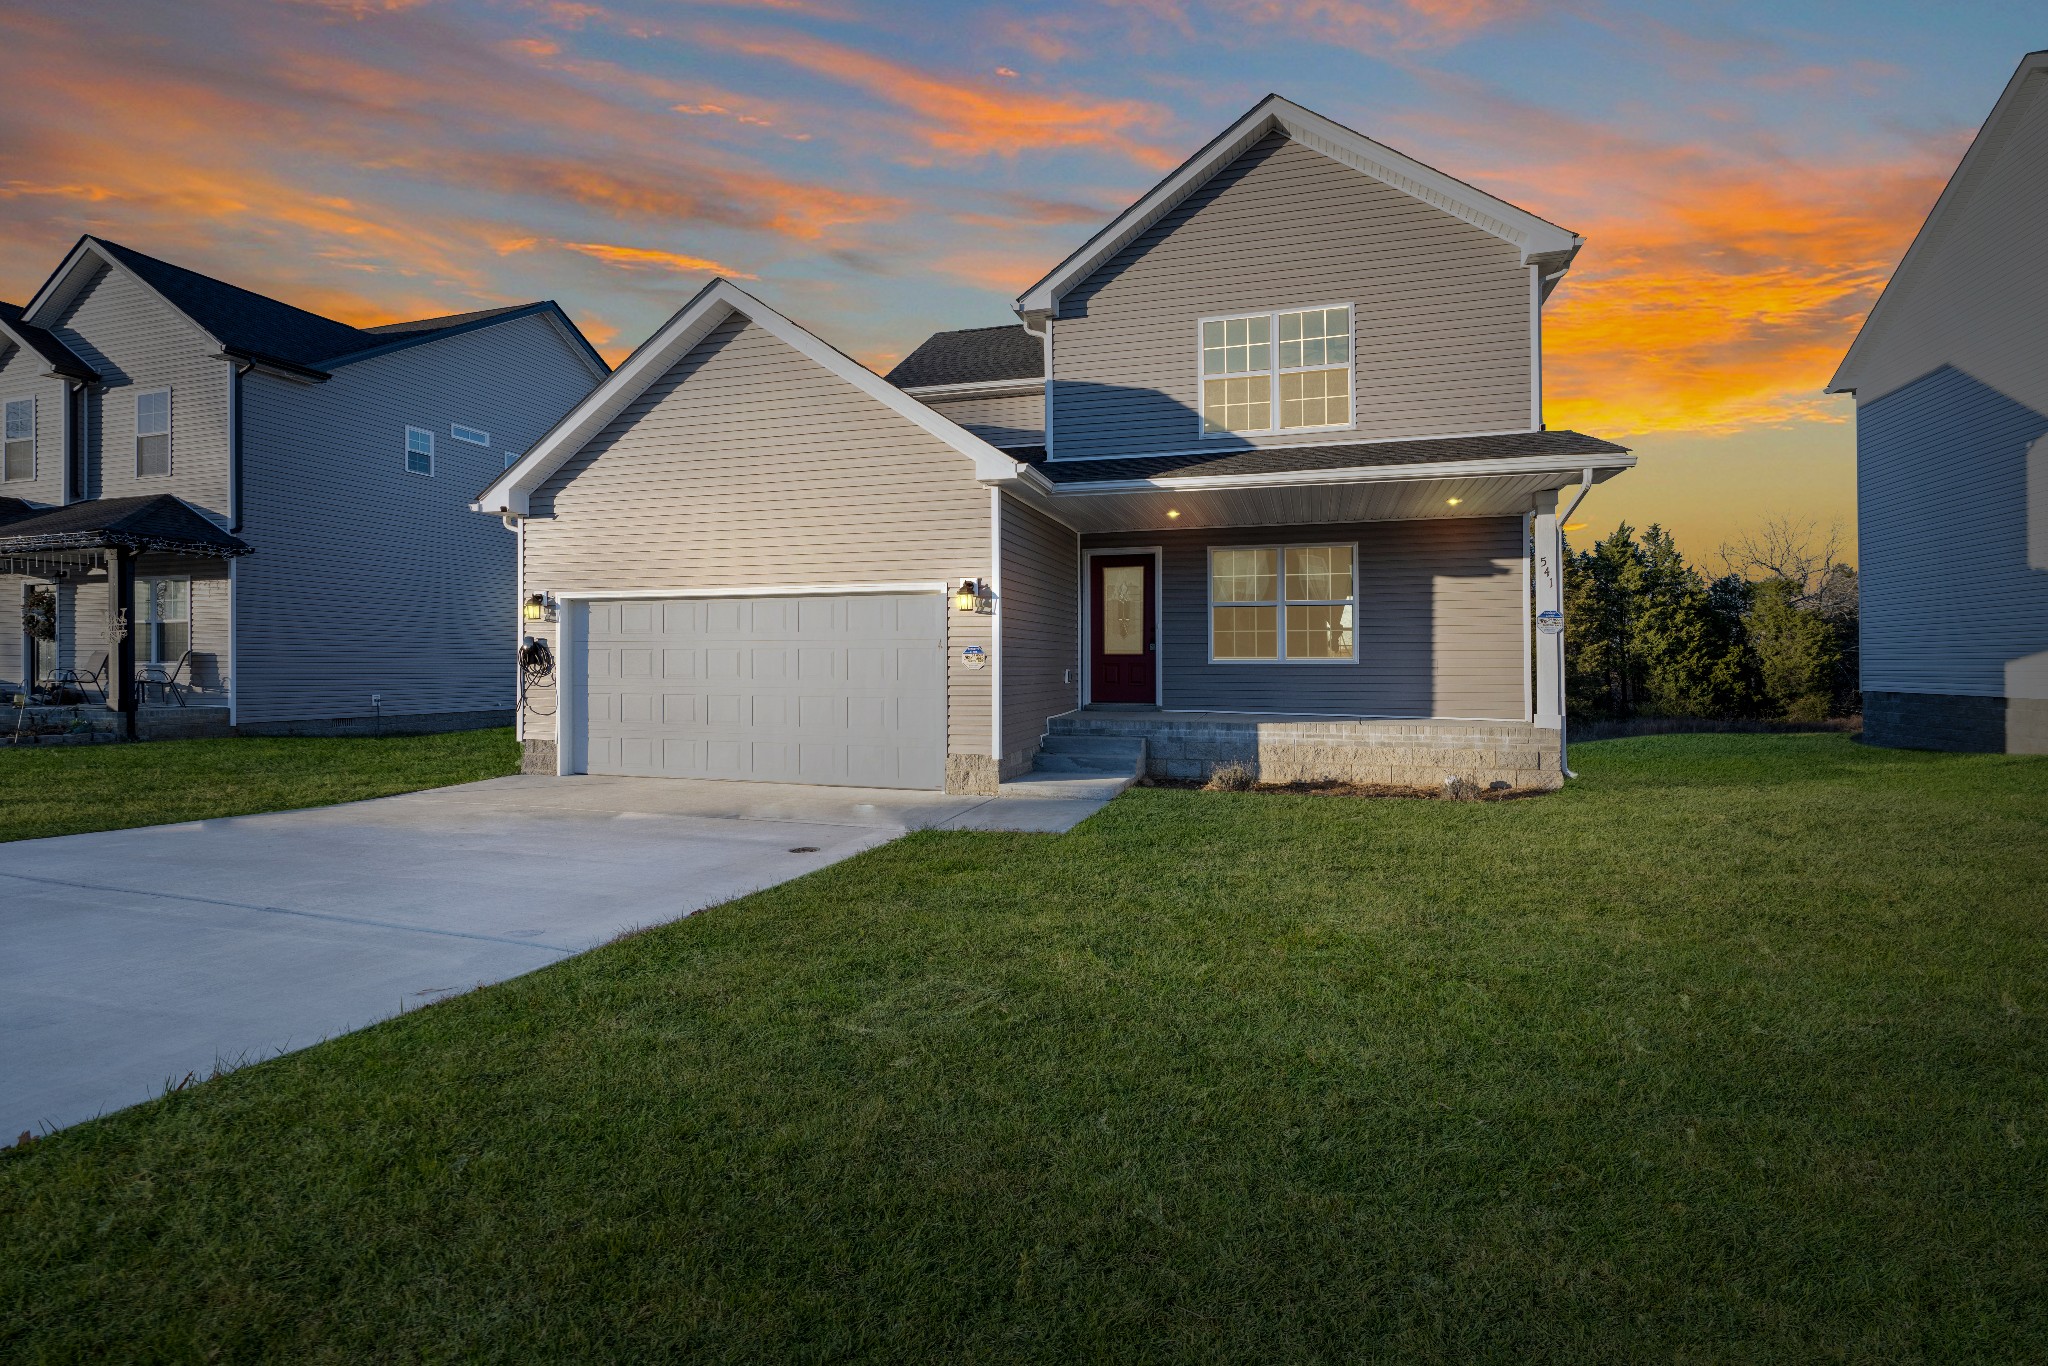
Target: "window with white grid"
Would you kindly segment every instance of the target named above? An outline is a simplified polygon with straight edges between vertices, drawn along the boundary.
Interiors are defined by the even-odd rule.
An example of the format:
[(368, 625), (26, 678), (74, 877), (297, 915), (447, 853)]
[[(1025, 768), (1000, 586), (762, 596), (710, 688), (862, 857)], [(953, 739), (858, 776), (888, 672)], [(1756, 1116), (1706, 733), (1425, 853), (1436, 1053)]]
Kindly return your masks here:
[(1346, 304), (1202, 320), (1200, 325), (1202, 430), (1204, 436), (1342, 428), (1352, 426), (1353, 360), (1352, 309)]
[(1212, 662), (1353, 662), (1357, 657), (1357, 585), (1355, 544), (1286, 546), (1212, 547), (1209, 553), (1210, 658)]
[(35, 402), (33, 397), (6, 401), (4, 408), (4, 455), (0, 455), (0, 478), (7, 481), (32, 480), (35, 476)]
[(409, 426), (405, 430), (405, 468), (408, 472), (431, 477), (434, 472), (434, 432)]

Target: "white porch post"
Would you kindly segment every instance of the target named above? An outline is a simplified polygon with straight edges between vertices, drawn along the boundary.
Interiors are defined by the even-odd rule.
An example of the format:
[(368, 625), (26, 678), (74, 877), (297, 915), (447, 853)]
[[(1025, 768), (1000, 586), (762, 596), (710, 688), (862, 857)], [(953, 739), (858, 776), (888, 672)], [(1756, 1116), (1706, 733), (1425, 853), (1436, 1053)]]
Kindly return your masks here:
[(1564, 639), (1562, 631), (1541, 630), (1545, 612), (1563, 612), (1563, 548), (1555, 493), (1540, 495), (1532, 521), (1532, 576), (1534, 588), (1534, 607), (1538, 628), (1535, 632), (1535, 698), (1533, 722), (1536, 727), (1563, 730)]

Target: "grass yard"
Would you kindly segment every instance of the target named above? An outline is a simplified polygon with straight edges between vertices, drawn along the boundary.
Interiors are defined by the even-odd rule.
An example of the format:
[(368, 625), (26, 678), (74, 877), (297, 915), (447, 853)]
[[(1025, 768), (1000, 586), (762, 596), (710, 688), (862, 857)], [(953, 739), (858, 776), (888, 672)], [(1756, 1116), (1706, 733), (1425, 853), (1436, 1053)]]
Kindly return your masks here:
[(924, 832), (798, 882), (35, 1143), (0, 1160), (0, 1356), (10, 1360), (1260, 1362), (1443, 1361), (2048, 1361), (2048, 760), (1866, 750), (1842, 736), (1670, 735), (1576, 748), (1583, 780), (1555, 798), (1475, 804), (1137, 789), (1067, 837)]
[(0, 747), (0, 842), (326, 805), (500, 776), (518, 771), (519, 749), (509, 728), (430, 735), (332, 738), (228, 738), (82, 746)]

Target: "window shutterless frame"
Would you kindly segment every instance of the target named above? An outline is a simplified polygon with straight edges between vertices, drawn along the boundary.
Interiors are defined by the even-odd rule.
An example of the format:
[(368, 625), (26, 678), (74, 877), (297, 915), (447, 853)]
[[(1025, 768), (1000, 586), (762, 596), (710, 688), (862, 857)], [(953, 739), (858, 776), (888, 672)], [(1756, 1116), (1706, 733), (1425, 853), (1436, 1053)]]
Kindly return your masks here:
[(169, 387), (137, 391), (133, 397), (135, 473), (136, 478), (168, 477), (173, 471), (172, 391)]
[[(1194, 334), (1195, 401), (1198, 439), (1206, 441), (1249, 435), (1278, 435), (1305, 432), (1352, 430), (1357, 427), (1356, 373), (1356, 308), (1350, 303), (1330, 302), (1212, 315), (1196, 319)], [(1345, 316), (1346, 359), (1341, 367), (1327, 363), (1283, 365), (1280, 320), (1285, 315), (1325, 312), (1341, 309)], [(1344, 372), (1347, 420), (1341, 423), (1282, 426), (1282, 377), (1340, 369)], [(1206, 381), (1223, 378), (1247, 379), (1265, 377), (1268, 384), (1269, 424), (1263, 427), (1207, 431)], [(1266, 319), (1268, 365), (1263, 369), (1211, 374), (1205, 369), (1205, 328), (1210, 324), (1256, 319)]]
[(433, 431), (408, 425), (405, 429), (404, 468), (407, 472), (432, 478), (434, 474), (435, 444)]
[[(1361, 626), (1359, 610), (1361, 579), (1358, 542), (1300, 542), (1210, 545), (1206, 550), (1204, 593), (1209, 664), (1244, 666), (1356, 664), (1359, 657)], [(1350, 653), (1334, 656), (1289, 656), (1287, 645), (1289, 608), (1347, 606), (1351, 608)], [(1220, 607), (1250, 607), (1269, 606), (1275, 608), (1276, 652), (1272, 658), (1216, 656), (1215, 608)], [(1318, 598), (1290, 596), (1287, 581), (1287, 552), (1317, 549), (1344, 549), (1350, 551), (1351, 595), (1347, 598)], [(1239, 602), (1215, 600), (1215, 555), (1235, 551), (1268, 551), (1273, 554), (1275, 579), (1273, 596)]]
[(487, 431), (460, 424), (450, 424), (450, 436), (457, 441), (484, 447), (491, 447), (491, 434)]
[(0, 438), (4, 438), (4, 446), (0, 446), (0, 481), (11, 482), (34, 480), (37, 471), (36, 412), (36, 398), (31, 396), (0, 401), (0, 416), (4, 416), (4, 429), (0, 429)]

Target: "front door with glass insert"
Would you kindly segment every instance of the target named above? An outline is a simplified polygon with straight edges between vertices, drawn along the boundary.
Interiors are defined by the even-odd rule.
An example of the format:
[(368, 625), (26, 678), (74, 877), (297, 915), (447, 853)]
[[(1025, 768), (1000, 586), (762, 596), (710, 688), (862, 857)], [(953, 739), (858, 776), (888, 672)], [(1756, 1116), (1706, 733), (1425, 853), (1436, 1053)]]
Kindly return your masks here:
[(1157, 702), (1156, 561), (1148, 555), (1097, 556), (1090, 559), (1091, 673), (1090, 700), (1096, 703), (1129, 703), (1152, 704)]

